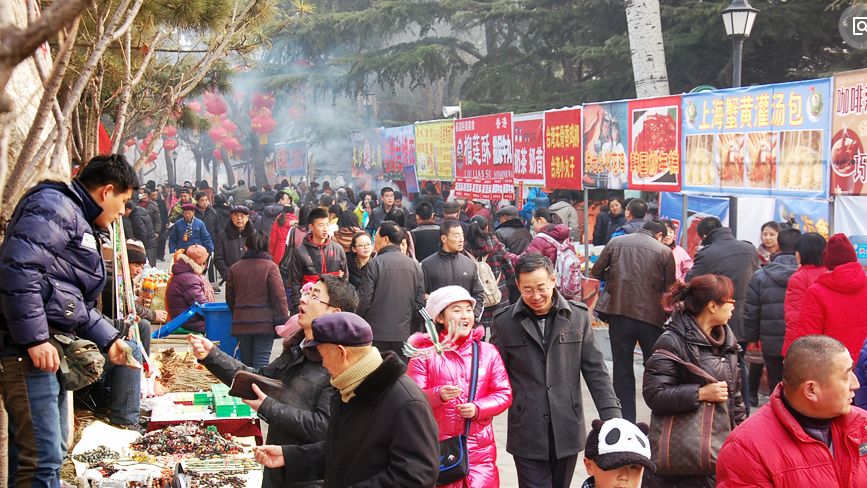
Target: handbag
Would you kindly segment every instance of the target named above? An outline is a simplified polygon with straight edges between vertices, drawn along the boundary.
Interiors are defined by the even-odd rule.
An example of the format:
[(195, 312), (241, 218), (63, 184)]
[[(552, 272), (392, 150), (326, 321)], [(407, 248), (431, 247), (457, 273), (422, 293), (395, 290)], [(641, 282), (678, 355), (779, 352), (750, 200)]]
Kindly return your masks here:
[(229, 390), (229, 395), (235, 397), (248, 400), (255, 400), (259, 397), (252, 391), (252, 385), (256, 384), (265, 395), (276, 398), (281, 398), (286, 392), (286, 386), (282, 381), (269, 378), (250, 372), (243, 370), (239, 370), (234, 377)]
[[(449, 438), (440, 442), (440, 462), (439, 475), (437, 481), (438, 486), (450, 484), (466, 477), (469, 473), (467, 438), (469, 433), (471, 419), (466, 419), (464, 432), (460, 435)], [(479, 358), (478, 343), (473, 341), (473, 349), (471, 387), (469, 395), (468, 403), (474, 402), (478, 377), (478, 364)]]
[[(652, 412), (649, 437), (651, 445), (652, 460), (657, 464), (657, 473), (664, 475), (701, 475), (710, 476), (715, 474), (717, 458), (721, 447), (731, 431), (731, 426), (727, 402), (715, 403), (703, 401), (695, 411), (668, 415), (658, 415)], [(691, 373), (701, 378), (706, 384), (720, 381), (698, 366), (682, 359), (672, 352), (664, 349), (657, 349), (653, 354), (682, 365)]]

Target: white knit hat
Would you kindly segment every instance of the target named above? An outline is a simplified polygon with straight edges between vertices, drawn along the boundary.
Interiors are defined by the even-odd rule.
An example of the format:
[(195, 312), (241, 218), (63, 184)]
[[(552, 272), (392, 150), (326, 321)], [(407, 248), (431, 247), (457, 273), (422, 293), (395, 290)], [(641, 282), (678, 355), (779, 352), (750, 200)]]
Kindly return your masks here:
[(425, 309), (433, 320), (446, 308), (453, 303), (464, 301), (469, 301), (474, 308), (476, 301), (469, 293), (466, 289), (460, 286), (451, 285), (437, 289), (429, 295)]

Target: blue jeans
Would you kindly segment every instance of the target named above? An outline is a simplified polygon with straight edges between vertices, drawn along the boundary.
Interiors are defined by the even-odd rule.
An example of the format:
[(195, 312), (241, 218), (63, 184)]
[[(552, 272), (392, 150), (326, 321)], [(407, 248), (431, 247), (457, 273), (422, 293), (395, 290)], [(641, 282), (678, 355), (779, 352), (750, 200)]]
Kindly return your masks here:
[(271, 352), (274, 341), (273, 335), (241, 335), (237, 336), (240, 361), (244, 364), (255, 369), (261, 368), (269, 364)]
[(9, 426), (9, 468), (8, 473), (10, 485), (17, 488), (30, 487), (48, 487), (55, 488), (60, 486), (60, 469), (67, 452), (66, 440), (68, 436), (66, 391), (61, 388), (57, 374), (37, 370), (27, 355), (20, 357), (3, 357), (0, 361), (0, 389), (8, 416)]
[[(140, 418), (141, 370), (113, 364), (106, 358), (103, 374), (105, 383), (110, 386), (110, 395), (111, 401), (109, 422), (114, 425), (138, 425)], [(132, 348), (134, 358), (141, 363), (143, 359), (141, 350), (134, 341), (128, 340), (124, 342)]]

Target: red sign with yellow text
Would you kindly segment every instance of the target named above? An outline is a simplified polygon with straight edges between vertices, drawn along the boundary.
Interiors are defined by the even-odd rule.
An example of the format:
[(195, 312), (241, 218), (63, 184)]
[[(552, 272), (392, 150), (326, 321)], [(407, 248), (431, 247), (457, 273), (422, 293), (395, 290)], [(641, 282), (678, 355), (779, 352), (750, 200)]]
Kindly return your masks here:
[(681, 191), (681, 167), (681, 95), (629, 101), (630, 134), (629, 141), (629, 189), (656, 191)]
[(581, 129), (581, 107), (547, 111), (544, 114), (545, 136), (545, 164), (546, 188), (551, 190), (558, 189), (578, 190), (582, 188), (581, 173), (582, 134)]

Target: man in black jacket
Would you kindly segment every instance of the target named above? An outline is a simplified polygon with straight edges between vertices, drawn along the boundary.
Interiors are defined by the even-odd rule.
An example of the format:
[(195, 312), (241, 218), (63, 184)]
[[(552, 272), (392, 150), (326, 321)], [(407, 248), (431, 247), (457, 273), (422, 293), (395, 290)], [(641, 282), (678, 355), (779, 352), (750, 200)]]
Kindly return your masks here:
[[(765, 366), (768, 372), (768, 384), (769, 392), (773, 392), (777, 384), (782, 381), (783, 365), (782, 348), (786, 331), (784, 304), (788, 282), (799, 266), (795, 254), (795, 248), (802, 234), (798, 229), (789, 228), (781, 231), (778, 237), (780, 251), (773, 257), (771, 262), (756, 272), (752, 278), (747, 289), (743, 320), (744, 330), (744, 342), (761, 342), (761, 350)], [(749, 399), (753, 407), (758, 405), (757, 391), (751, 389)]]
[(424, 281), (425, 293), (429, 294), (444, 286), (455, 285), (464, 287), (476, 301), (474, 312), (478, 321), (484, 311), (484, 289), (478, 275), (476, 262), (464, 253), (464, 235), (459, 221), (453, 220), (444, 220), (440, 227), (440, 237), (441, 247), (439, 251), (422, 261), (421, 265), (424, 273)]
[(344, 280), (348, 280), (348, 265), (346, 256), (342, 247), (333, 241), (329, 234), (328, 228), (329, 220), (327, 211), (321, 208), (314, 208), (309, 215), (309, 233), (304, 239), (301, 246), (295, 249), (286, 265), (288, 269), (288, 281), (286, 285), (290, 290), (290, 310), (295, 311), (298, 307), (301, 287), (308, 282), (314, 282), (324, 275), (332, 275), (337, 276)]
[(156, 262), (157, 235), (151, 221), (150, 217), (145, 209), (128, 201), (125, 205), (125, 210), (124, 217), (125, 221), (129, 221), (132, 232), (131, 234), (126, 234), (127, 239), (134, 239), (140, 241), (144, 244), (146, 251), (146, 256), (151, 266), (155, 266)]
[(524, 224), (520, 219), (517, 207), (509, 205), (497, 211), (495, 216), (498, 221), (495, 232), (495, 236), (501, 241), (509, 252), (518, 255), (522, 254), (527, 248), (532, 240), (533, 236)]
[(367, 229), (371, 233), (377, 229), (382, 221), (386, 219), (386, 215), (394, 208), (395, 198), (395, 191), (390, 187), (385, 187), (380, 190), (381, 199), (380, 197), (381, 205), (373, 209), (369, 217)]
[(430, 203), (423, 201), (416, 206), (416, 227), (411, 230), (412, 238), (415, 248), (415, 257), (420, 262), (438, 251), (440, 246), (439, 225), (435, 222), (433, 208)]
[(517, 303), (498, 312), (493, 319), (491, 342), (497, 347), (509, 376), (513, 393), (513, 401), (508, 414), (507, 451), (514, 456), (519, 486), (565, 488), (570, 486), (579, 452), (584, 449), (586, 423), (583, 410), (581, 379), (587, 384), (600, 417), (604, 420), (621, 416), (620, 404), (613, 390), (602, 353), (594, 337), (589, 312), (583, 303), (565, 300), (555, 288), (554, 266), (548, 258), (538, 253), (529, 253), (518, 260), (516, 268), (517, 280), (522, 298)]
[(400, 251), (400, 245), (404, 239), (403, 231), (395, 222), (383, 221), (375, 236), (375, 247), (377, 255), (366, 265), (359, 292), (359, 313), (373, 328), (374, 346), (381, 351), (392, 351), (400, 358), (405, 361), (402, 351), (403, 344), (410, 335), (412, 318), (425, 303), (424, 296), (424, 277), (419, 264)]
[(338, 391), (331, 401), (331, 418), (324, 441), (302, 445), (266, 445), (255, 449), (256, 460), (268, 467), (284, 467), (287, 479), (322, 477), (326, 488), (347, 488), (352, 486), (389, 487), (435, 487), (439, 471), (440, 457), (437, 425), (426, 396), (406, 373), (406, 366), (391, 352), (381, 353), (372, 345), (373, 335), (371, 328), (362, 318), (352, 313), (341, 312), (317, 318), (312, 325), (313, 340), (305, 343), (304, 348), (316, 347), (323, 359), (323, 365), (331, 375), (331, 383)]
[(246, 251), (246, 239), (254, 230), (249, 220), (249, 209), (242, 205), (236, 205), (230, 208), (230, 221), (221, 232), (216, 235), (214, 241), (215, 250), (214, 255), (214, 264), (223, 279), (227, 279), (229, 267), (238, 262)]
[[(302, 349), (302, 341), (306, 338), (312, 341), (311, 322), (318, 317), (343, 311), (353, 312), (359, 303), (354, 287), (334, 277), (326, 276), (316, 284), (309, 294), (302, 297), (302, 312), (297, 319), (302, 329), (284, 340), (282, 355), (258, 371), (248, 367), (214, 346), (212, 342), (202, 336), (190, 335), (188, 340), (197, 359), (222, 382), (229, 385), (239, 371), (253, 372), (266, 377), (281, 380), (286, 389), (278, 396), (268, 397), (255, 385), (256, 400), (245, 400), (269, 426), (266, 444), (285, 445), (302, 445), (314, 443), (324, 440), (330, 416), (331, 404), (335, 391), (331, 385), (328, 373), (323, 367), (319, 356), (313, 349)], [(266, 468), (262, 488), (292, 487), (296, 488), (321, 486), (321, 481), (304, 481), (309, 479), (322, 480), (315, 476), (301, 476), (285, 477), (282, 469)]]

